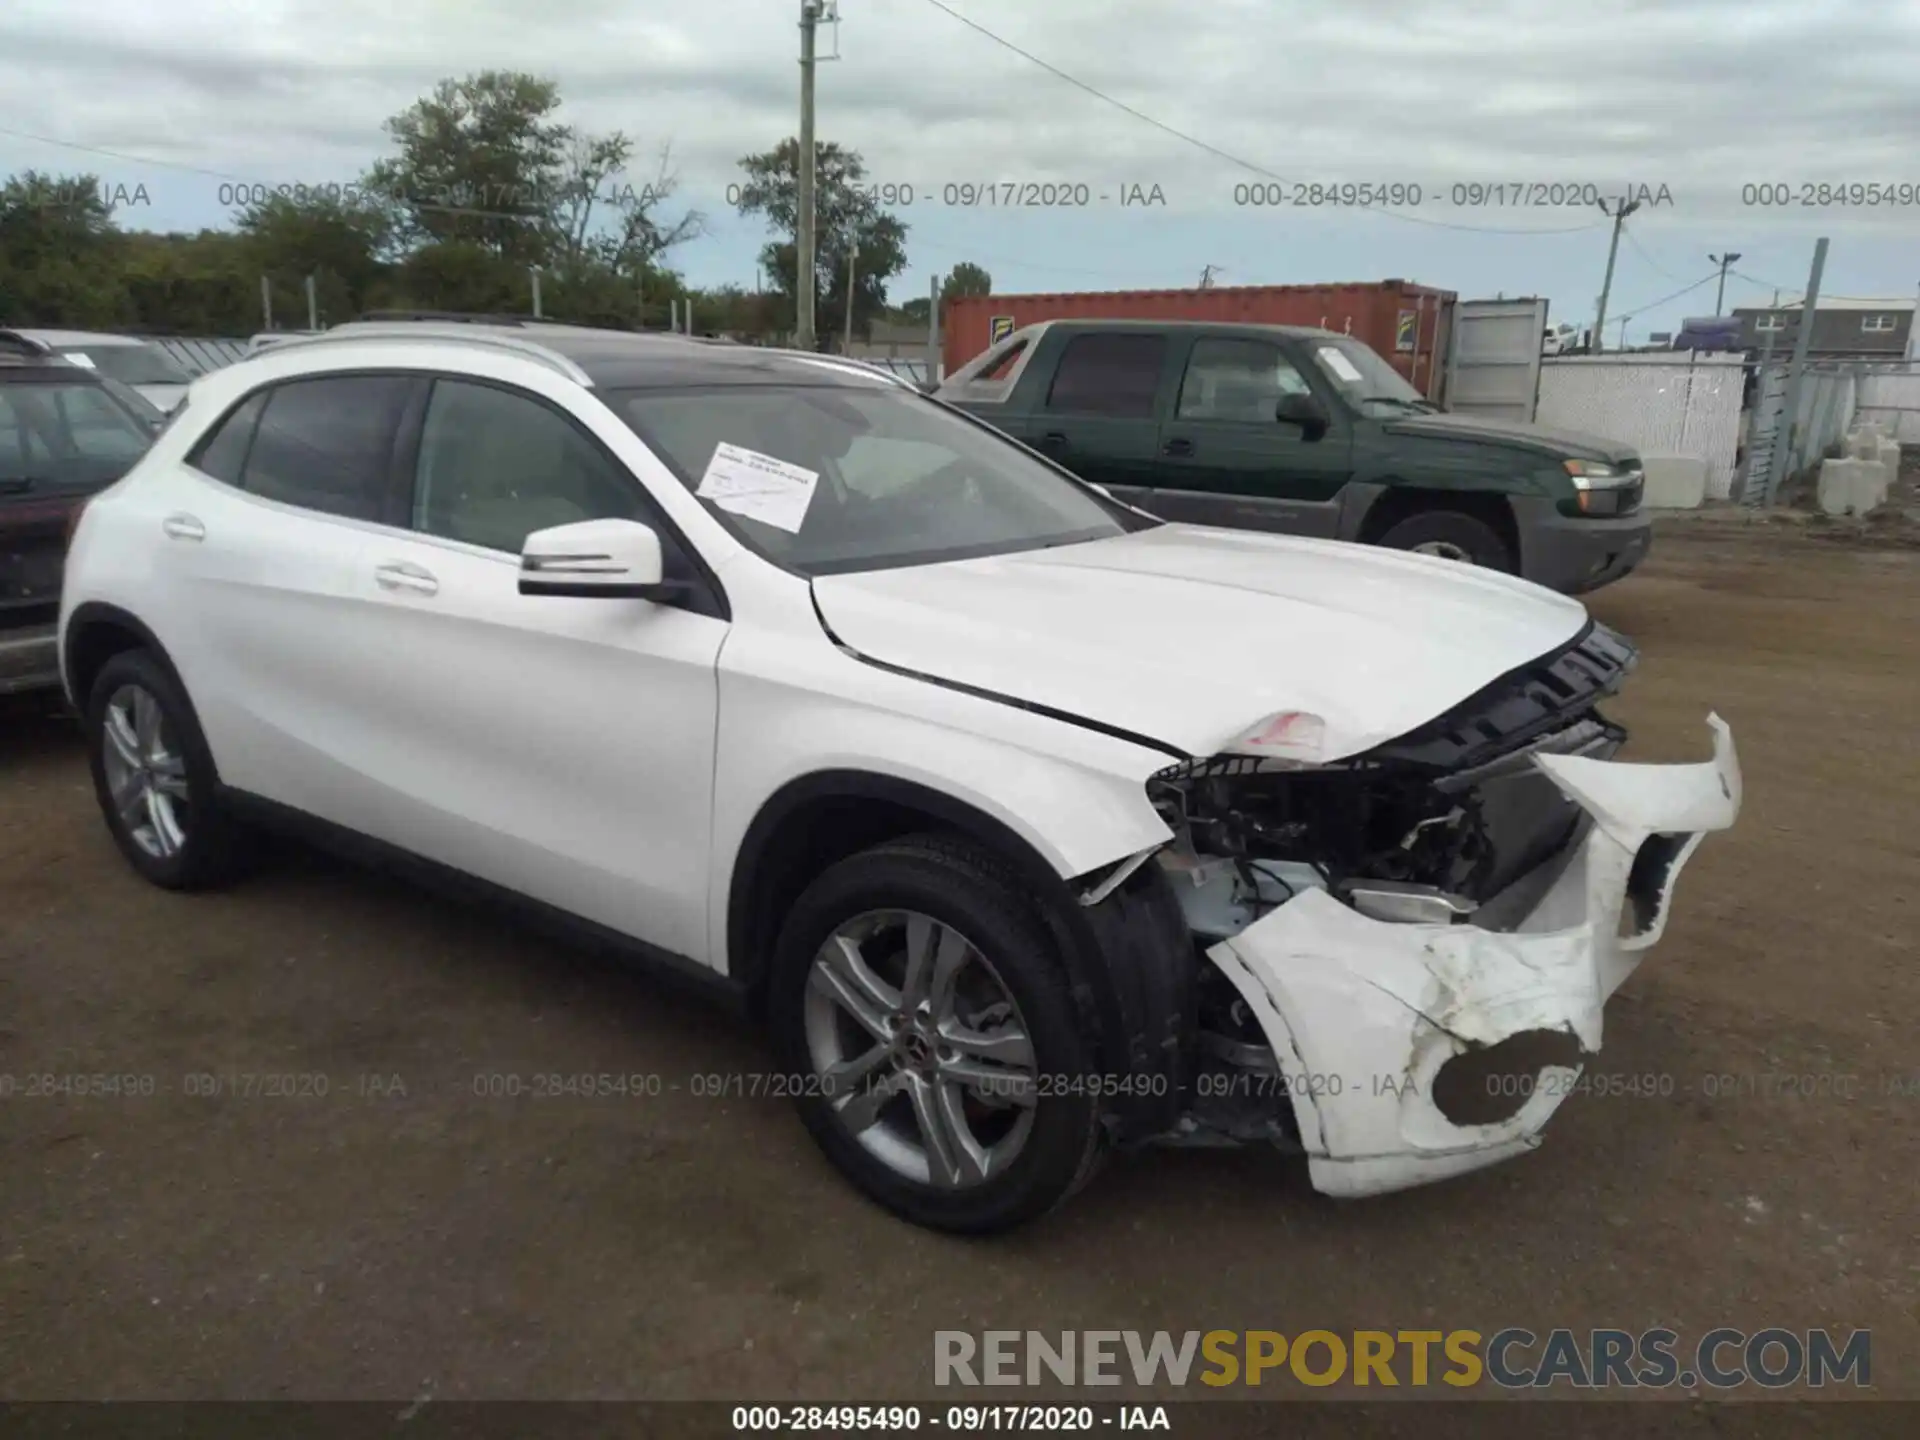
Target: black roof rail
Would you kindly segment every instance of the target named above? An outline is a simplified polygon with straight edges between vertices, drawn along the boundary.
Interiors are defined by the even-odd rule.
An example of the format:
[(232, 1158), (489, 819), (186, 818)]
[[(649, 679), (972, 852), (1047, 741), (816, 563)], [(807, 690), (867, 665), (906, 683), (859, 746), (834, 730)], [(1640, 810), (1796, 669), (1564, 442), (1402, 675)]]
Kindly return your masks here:
[(501, 314), (423, 310), (377, 310), (360, 313), (353, 323), (370, 322), (417, 321), (434, 322), (456, 322), (489, 325), (520, 325), (537, 317)]

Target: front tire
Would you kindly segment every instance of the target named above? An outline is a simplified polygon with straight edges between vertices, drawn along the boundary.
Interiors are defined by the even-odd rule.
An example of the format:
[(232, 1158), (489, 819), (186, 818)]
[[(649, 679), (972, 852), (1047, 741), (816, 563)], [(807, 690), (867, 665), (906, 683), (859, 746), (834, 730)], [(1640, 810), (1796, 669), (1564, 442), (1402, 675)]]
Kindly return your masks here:
[(155, 885), (180, 891), (204, 888), (229, 880), (238, 869), (240, 830), (219, 803), (215, 767), (191, 705), (173, 673), (147, 650), (129, 650), (110, 657), (89, 691), (84, 720), (96, 797), (113, 838), (134, 869)]
[(1100, 1152), (1099, 1103), (1092, 1058), (1060, 960), (1030, 901), (993, 856), (968, 844), (938, 836), (918, 836), (885, 844), (843, 860), (815, 879), (786, 917), (775, 952), (768, 1010), (775, 1046), (796, 1087), (801, 1118), (827, 1157), (866, 1195), (915, 1224), (958, 1233), (1002, 1232), (1044, 1214), (1068, 1198), (1090, 1176)]
[(1386, 547), (1427, 554), (1511, 574), (1516, 567), (1509, 546), (1494, 528), (1481, 519), (1458, 511), (1431, 510), (1418, 513), (1396, 523), (1380, 537), (1379, 543)]

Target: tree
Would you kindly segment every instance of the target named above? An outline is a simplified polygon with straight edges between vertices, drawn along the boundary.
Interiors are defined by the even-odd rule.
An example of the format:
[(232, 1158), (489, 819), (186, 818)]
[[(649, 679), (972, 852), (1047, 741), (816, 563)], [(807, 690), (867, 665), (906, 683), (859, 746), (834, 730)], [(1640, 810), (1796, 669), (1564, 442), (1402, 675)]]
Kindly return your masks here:
[[(243, 335), (260, 327), (257, 271), (248, 264), (245, 240), (231, 232), (208, 230), (195, 234), (130, 233), (119, 238), (119, 271), (126, 298), (122, 323), (158, 332), (209, 335)], [(294, 315), (295, 291), (276, 297), (276, 314)]]
[(115, 252), (119, 235), (99, 180), (92, 174), (52, 175), (30, 170), (9, 178), (0, 189), (0, 320), (82, 328), (118, 324), (126, 303)]
[(942, 285), (941, 296), (943, 301), (960, 296), (986, 296), (991, 294), (991, 275), (981, 267), (970, 262), (959, 262), (949, 273)]
[(693, 210), (669, 221), (659, 211), (678, 188), (669, 146), (662, 146), (656, 175), (636, 186), (625, 178), (634, 142), (620, 130), (595, 136), (559, 120), (560, 96), (555, 81), (516, 72), (489, 71), (443, 82), (429, 95), (386, 122), (400, 154), (371, 168), (366, 187), (393, 208), (397, 234), (408, 251), (439, 242), (478, 245), (521, 269), (537, 265), (577, 281), (597, 266), (636, 281), (672, 247), (704, 233), (705, 218)]
[[(313, 276), (320, 321), (330, 324), (371, 308), (525, 312), (531, 303), (529, 265), (543, 269), (542, 310), (550, 317), (604, 325), (664, 324), (671, 302), (690, 293), (664, 260), (674, 247), (706, 232), (700, 212), (666, 213), (678, 184), (667, 145), (645, 181), (624, 179), (634, 144), (620, 131), (596, 137), (560, 122), (554, 82), (512, 72), (492, 71), (446, 81), (387, 123), (397, 151), (357, 182), (274, 195), (235, 209), (231, 229), (188, 234), (123, 233), (113, 223), (117, 203), (143, 204), (145, 192), (104, 187), (94, 175), (54, 176), (28, 171), (0, 181), (0, 323), (109, 329), (130, 326), (183, 333), (243, 335), (261, 326), (260, 277), (268, 276), (275, 322), (306, 323), (305, 278)], [(763, 305), (724, 296), (702, 309), (751, 327)]]
[(390, 268), (384, 259), (394, 242), (394, 213), (362, 192), (351, 188), (320, 190), (291, 196), (276, 194), (243, 207), (235, 220), (246, 270), (269, 277), (275, 289), (275, 313), (305, 321), (304, 277), (314, 275), (322, 323), (336, 323), (372, 307), (373, 292), (385, 281)]
[[(678, 191), (679, 179), (672, 163), (670, 142), (660, 147), (655, 174), (637, 189), (624, 176), (633, 145), (623, 133), (617, 132), (605, 137), (574, 136), (550, 223), (556, 233), (557, 266), (565, 270), (594, 262), (629, 278), (641, 278), (675, 246), (706, 234), (706, 218), (699, 210), (687, 210), (674, 220), (660, 218), (659, 209)], [(595, 233), (596, 207), (601, 205), (611, 228)]]
[(573, 134), (553, 116), (561, 101), (555, 81), (520, 73), (489, 70), (460, 79), (443, 79), (429, 95), (388, 120), (385, 127), (400, 154), (373, 166), (366, 177), (369, 189), (393, 206), (400, 235), (411, 244), (458, 242), (477, 245), (507, 260), (527, 265), (546, 261), (552, 236), (551, 218)]
[[(815, 165), (816, 262), (814, 279), (822, 334), (844, 326), (850, 302), (856, 330), (865, 331), (886, 308), (886, 282), (905, 269), (906, 225), (881, 209), (870, 187), (862, 186), (866, 172), (860, 156), (831, 142), (817, 142)], [(770, 241), (759, 256), (783, 302), (782, 324), (793, 323), (797, 254), (798, 182), (798, 141), (787, 138), (770, 152), (743, 157), (740, 164), (748, 179), (740, 188), (737, 210), (743, 215), (760, 215), (782, 239)], [(848, 262), (852, 258), (855, 283), (848, 296)]]

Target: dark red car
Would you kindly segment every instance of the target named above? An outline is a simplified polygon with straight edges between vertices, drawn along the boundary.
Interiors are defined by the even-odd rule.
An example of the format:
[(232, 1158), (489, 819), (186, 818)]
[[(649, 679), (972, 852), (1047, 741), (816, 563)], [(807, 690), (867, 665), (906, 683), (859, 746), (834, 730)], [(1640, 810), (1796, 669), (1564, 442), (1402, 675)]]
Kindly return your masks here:
[(59, 686), (55, 638), (66, 542), (73, 521), (88, 498), (119, 479), (145, 451), (165, 422), (164, 414), (127, 387), (60, 357), (42, 342), (0, 328), (0, 694)]

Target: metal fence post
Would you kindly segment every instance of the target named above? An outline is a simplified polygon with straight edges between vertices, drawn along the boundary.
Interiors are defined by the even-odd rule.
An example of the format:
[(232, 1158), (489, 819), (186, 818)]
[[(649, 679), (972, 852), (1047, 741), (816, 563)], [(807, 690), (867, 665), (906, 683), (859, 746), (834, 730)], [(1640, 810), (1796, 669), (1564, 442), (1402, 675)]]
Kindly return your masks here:
[(937, 387), (942, 378), (942, 365), (941, 300), (942, 278), (937, 272), (931, 279), (930, 290), (929, 332), (927, 361), (929, 386)]
[(1786, 445), (1775, 444), (1772, 464), (1766, 483), (1766, 504), (1773, 505), (1789, 468), (1790, 457), (1796, 449), (1794, 427), (1798, 426), (1800, 403), (1812, 332), (1816, 321), (1819, 290), (1829, 243), (1827, 237), (1820, 237), (1816, 243), (1808, 284), (1799, 308), (1799, 319), (1788, 377), (1783, 423), (1789, 426)]

